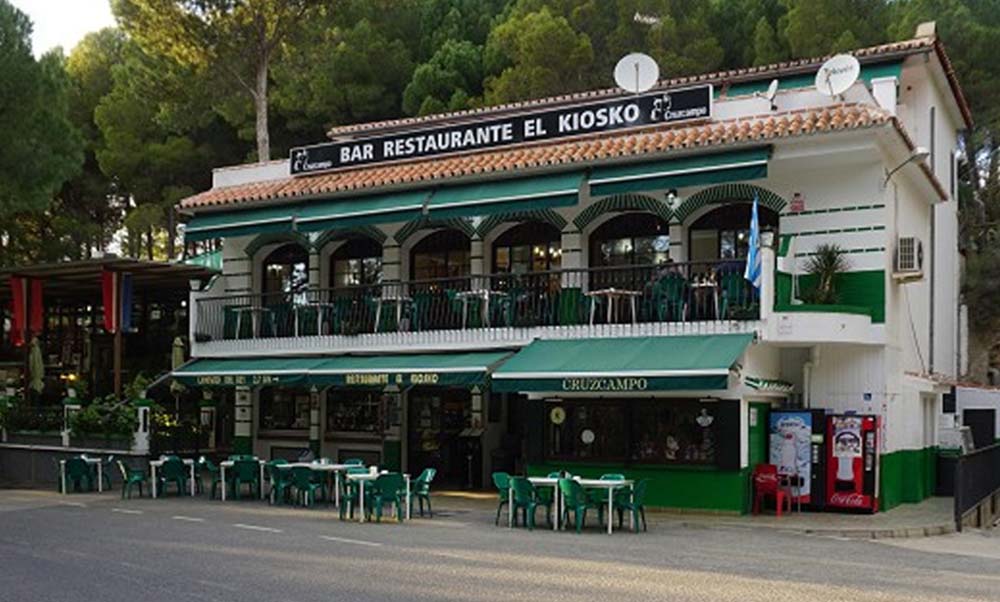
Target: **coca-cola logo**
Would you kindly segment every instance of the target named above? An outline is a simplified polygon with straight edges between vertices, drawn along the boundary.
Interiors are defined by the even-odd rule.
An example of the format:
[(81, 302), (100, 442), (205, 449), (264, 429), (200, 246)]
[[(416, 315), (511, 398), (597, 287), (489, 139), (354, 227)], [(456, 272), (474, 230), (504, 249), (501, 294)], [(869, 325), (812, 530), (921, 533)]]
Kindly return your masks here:
[(854, 492), (848, 493), (838, 492), (831, 495), (829, 502), (832, 505), (848, 507), (863, 507), (867, 505), (867, 496)]

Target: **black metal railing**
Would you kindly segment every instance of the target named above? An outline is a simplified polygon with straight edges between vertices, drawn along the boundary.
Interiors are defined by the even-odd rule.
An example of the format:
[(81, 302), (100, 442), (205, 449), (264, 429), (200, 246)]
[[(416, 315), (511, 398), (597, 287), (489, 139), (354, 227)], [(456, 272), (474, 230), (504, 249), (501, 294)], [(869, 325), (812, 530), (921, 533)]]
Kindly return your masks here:
[(555, 326), (587, 324), (757, 320), (760, 311), (756, 291), (743, 277), (743, 261), (696, 262), (551, 271), (516, 274), (507, 273), (429, 280), (385, 283), (335, 289), (314, 289), (291, 293), (239, 295), (198, 299), (195, 336), (199, 341), (425, 331), (479, 328)]
[[(954, 502), (954, 514), (957, 530), (961, 530), (967, 519), (982, 504), (990, 505), (986, 516), (996, 516), (1000, 509), (993, 507), (996, 498), (1000, 492), (1000, 444), (976, 450), (958, 457), (955, 469)], [(972, 515), (973, 523), (984, 527), (989, 525), (979, 525), (976, 517)]]

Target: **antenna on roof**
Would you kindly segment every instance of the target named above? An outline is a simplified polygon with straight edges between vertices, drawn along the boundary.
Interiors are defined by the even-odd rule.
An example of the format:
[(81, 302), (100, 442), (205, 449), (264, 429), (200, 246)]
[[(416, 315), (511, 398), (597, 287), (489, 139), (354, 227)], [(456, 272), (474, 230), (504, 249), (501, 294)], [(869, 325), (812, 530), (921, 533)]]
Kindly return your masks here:
[(637, 94), (647, 91), (653, 87), (659, 79), (659, 68), (654, 59), (644, 53), (629, 53), (618, 61), (614, 70), (614, 77), (618, 86), (625, 91)]
[(843, 100), (842, 94), (854, 84), (860, 75), (860, 64), (855, 56), (843, 54), (839, 54), (830, 58), (821, 66), (816, 75), (815, 84), (817, 91), (824, 95), (832, 97), (838, 97)]
[(754, 96), (759, 97), (764, 97), (769, 102), (770, 108), (773, 112), (777, 107), (774, 101), (779, 87), (779, 79), (773, 79), (764, 93), (756, 92), (755, 91)]

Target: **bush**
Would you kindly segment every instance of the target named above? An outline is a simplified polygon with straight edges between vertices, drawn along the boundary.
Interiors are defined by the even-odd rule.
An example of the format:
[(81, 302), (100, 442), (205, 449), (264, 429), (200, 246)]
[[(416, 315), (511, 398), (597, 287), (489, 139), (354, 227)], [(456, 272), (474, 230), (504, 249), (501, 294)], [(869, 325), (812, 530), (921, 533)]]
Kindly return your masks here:
[(10, 431), (24, 431), (57, 432), (61, 431), (63, 426), (63, 406), (38, 406), (28, 403), (23, 400), (15, 400), (4, 412), (4, 425)]
[(118, 401), (111, 395), (103, 399), (96, 399), (86, 406), (72, 415), (70, 419), (70, 427), (73, 438), (94, 437), (106, 439), (115, 438), (131, 440), (136, 426), (137, 414), (135, 408), (128, 402)]

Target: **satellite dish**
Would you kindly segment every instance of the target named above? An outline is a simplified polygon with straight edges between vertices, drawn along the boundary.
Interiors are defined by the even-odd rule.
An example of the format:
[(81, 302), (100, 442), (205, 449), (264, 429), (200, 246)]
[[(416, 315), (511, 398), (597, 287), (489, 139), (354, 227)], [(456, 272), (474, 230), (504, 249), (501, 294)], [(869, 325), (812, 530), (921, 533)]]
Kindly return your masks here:
[(619, 87), (629, 92), (636, 93), (644, 92), (652, 88), (659, 79), (659, 68), (654, 59), (644, 53), (630, 53), (618, 61), (614, 70), (614, 78)]
[(831, 97), (843, 94), (858, 78), (860, 74), (860, 65), (856, 57), (850, 55), (840, 54), (830, 58), (822, 65), (816, 75), (815, 86), (818, 92)]
[(753, 93), (755, 97), (763, 97), (767, 100), (772, 111), (778, 109), (774, 102), (779, 86), (779, 79), (773, 79), (764, 93), (758, 92)]

